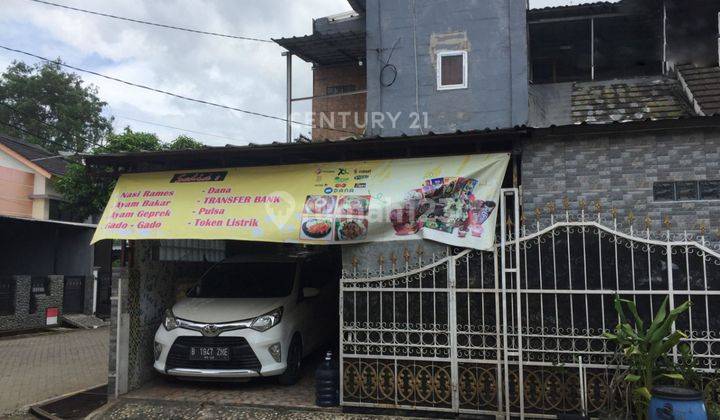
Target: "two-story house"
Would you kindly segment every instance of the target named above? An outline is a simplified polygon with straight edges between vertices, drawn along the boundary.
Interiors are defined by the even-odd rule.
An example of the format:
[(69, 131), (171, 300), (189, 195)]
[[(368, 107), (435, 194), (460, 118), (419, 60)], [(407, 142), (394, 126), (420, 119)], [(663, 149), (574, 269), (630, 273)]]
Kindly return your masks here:
[[(107, 213), (102, 238), (129, 240), (129, 264), (118, 271), (110, 362), (110, 389), (117, 395), (139, 387), (153, 377), (154, 335), (184, 282), (177, 279), (203, 270), (202, 261), (163, 256), (164, 239), (180, 239), (198, 255), (230, 256), (248, 249), (283, 255), (291, 244), (334, 246), (342, 255), (338, 319), (339, 389), (342, 407), (418, 410), (507, 417), (552, 417), (562, 413), (627, 418), (633, 404), (616, 347), (603, 334), (616, 326), (615, 296), (633, 301), (643, 319), (649, 320), (659, 309), (691, 300), (692, 308), (677, 319), (676, 329), (684, 332), (698, 372), (698, 386), (714, 405), (720, 322), (711, 312), (720, 301), (720, 231), (720, 118), (716, 114), (720, 89), (717, 46), (719, 5), (715, 1), (629, 0), (528, 10), (524, 0), (424, 1), (352, 0), (349, 13), (314, 20), (311, 35), (276, 39), (290, 62), (295, 56), (314, 65), (312, 98), (296, 98), (288, 91), (288, 127), (292, 129), (292, 104), (311, 99), (314, 114), (312, 141), (280, 143), (184, 151), (112, 154), (86, 157), (90, 167), (112, 169), (127, 181), (112, 203), (116, 211), (134, 199), (140, 184), (148, 192), (171, 195), (178, 205), (163, 217), (164, 229), (133, 229), (133, 215)], [(496, 197), (465, 203), (467, 177), (443, 175), (443, 166), (501, 155), (511, 157), (506, 171), (493, 178), (503, 185)], [(198, 218), (201, 203), (228, 203), (209, 212), (241, 214), (250, 194), (264, 188), (294, 199), (284, 207), (263, 201), (257, 226), (241, 230), (216, 217)], [(346, 216), (331, 215), (339, 192), (366, 190), (350, 211), (384, 213), (368, 224), (360, 216), (352, 223), (353, 239), (389, 228), (396, 230), (383, 239), (350, 241), (331, 233), (347, 226)], [(412, 235), (429, 224), (464, 239), (473, 235), (469, 222), (497, 218), (499, 229), (488, 229), (491, 245), (483, 250)], [(411, 189), (381, 195), (370, 182), (403, 185), (418, 179)], [(289, 217), (292, 236), (271, 236), (279, 213)], [(318, 242), (305, 241), (300, 225), (320, 226)], [(390, 176), (393, 164), (415, 167), (401, 176)], [(678, 362), (684, 355), (675, 347), (662, 357)], [(492, 176), (477, 176), (477, 184), (490, 185)], [(205, 336), (203, 343), (220, 346), (215, 337)], [(305, 213), (325, 214), (308, 220)], [(307, 183), (310, 193), (297, 193)], [(336, 320), (321, 319), (322, 327)]]
[[(708, 227), (720, 214), (715, 192), (719, 186), (716, 162), (718, 140), (701, 127), (716, 126), (717, 120), (708, 117), (720, 112), (720, 70), (718, 66), (718, 3), (706, 0), (680, 1), (629, 0), (527, 10), (526, 1), (457, 2), (375, 1), (350, 1), (353, 12), (314, 20), (312, 35), (275, 40), (289, 53), (313, 64), (313, 97), (313, 116), (313, 140), (427, 135), (520, 126), (535, 129), (533, 137), (544, 141), (516, 138), (516, 186), (522, 187), (524, 211), (529, 215), (551, 203), (560, 208), (566, 196), (576, 212), (579, 199), (598, 202), (605, 208), (617, 207), (619, 218), (633, 212), (639, 219), (648, 215), (658, 224), (667, 216), (675, 227), (697, 231), (700, 224)], [(644, 152), (620, 159), (613, 157), (630, 143)], [(696, 130), (680, 128), (681, 140), (672, 129), (657, 130), (653, 127), (691, 124)], [(644, 124), (654, 133), (651, 138), (631, 134)], [(642, 177), (627, 179), (634, 166), (643, 168)], [(610, 131), (615, 132), (598, 138), (580, 133)], [(562, 136), (548, 127), (565, 127)], [(679, 167), (670, 164), (683, 158)]]

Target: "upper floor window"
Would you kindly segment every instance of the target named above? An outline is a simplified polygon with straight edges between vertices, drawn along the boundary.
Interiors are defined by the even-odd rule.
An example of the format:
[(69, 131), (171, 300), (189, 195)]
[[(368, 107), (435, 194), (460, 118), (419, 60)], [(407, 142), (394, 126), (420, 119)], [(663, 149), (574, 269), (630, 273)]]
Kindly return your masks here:
[(707, 200), (720, 200), (720, 180), (704, 180), (702, 181), (688, 181), (666, 182), (656, 182), (653, 186), (653, 195), (655, 201), (684, 201)]
[(326, 94), (329, 95), (333, 95), (346, 93), (353, 92), (357, 90), (355, 85), (349, 84), (347, 85), (327, 86), (326, 90)]
[(443, 90), (467, 88), (467, 51), (443, 51), (437, 53), (437, 90)]

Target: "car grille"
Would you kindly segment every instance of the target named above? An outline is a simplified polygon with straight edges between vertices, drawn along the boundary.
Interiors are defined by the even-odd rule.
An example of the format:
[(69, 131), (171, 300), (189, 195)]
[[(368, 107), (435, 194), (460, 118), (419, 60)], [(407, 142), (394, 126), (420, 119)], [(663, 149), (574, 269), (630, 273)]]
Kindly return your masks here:
[[(203, 369), (245, 369), (259, 371), (261, 368), (261, 364), (245, 338), (239, 337), (196, 337), (178, 337), (173, 344), (168, 354), (166, 361), (166, 369), (180, 368)], [(207, 361), (189, 360), (190, 348), (194, 346), (215, 347), (230, 347), (230, 360), (224, 361)]]

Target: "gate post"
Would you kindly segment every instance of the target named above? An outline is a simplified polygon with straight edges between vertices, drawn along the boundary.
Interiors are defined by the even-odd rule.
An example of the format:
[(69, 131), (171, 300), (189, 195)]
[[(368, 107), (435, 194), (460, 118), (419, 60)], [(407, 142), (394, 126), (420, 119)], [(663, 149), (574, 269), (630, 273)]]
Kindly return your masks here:
[[(520, 236), (519, 193), (517, 188), (501, 188), (500, 205), (501, 231), (501, 274), (503, 325), (503, 348), (505, 401), (505, 419), (510, 419), (511, 410), (510, 399), (510, 379), (509, 375), (510, 357), (517, 357), (518, 363), (518, 395), (520, 418), (525, 419), (524, 406), (524, 396), (523, 381), (524, 377), (522, 359), (522, 306), (519, 264), (520, 258), (519, 242)], [(508, 342), (508, 329), (510, 320), (507, 315), (508, 308), (507, 303), (507, 279), (510, 275), (514, 280), (515, 294), (516, 324), (517, 346), (516, 351), (510, 351), (510, 346)], [(511, 241), (514, 252), (510, 255), (512, 266), (508, 268), (507, 253), (507, 196), (513, 196), (513, 237)]]
[[(671, 310), (675, 308), (674, 296), (673, 273), (672, 250), (671, 235), (669, 230), (667, 231), (666, 260), (668, 280), (668, 302), (669, 306), (668, 310)], [(674, 346), (672, 351), (673, 355), (673, 363), (676, 364), (678, 363), (678, 359), (677, 346)], [(671, 327), (673, 332), (677, 329), (674, 322)], [(691, 280), (688, 278), (688, 284)]]
[(451, 390), (452, 402), (452, 409), (457, 412), (459, 409), (459, 398), (458, 377), (459, 371), (458, 364), (457, 341), (457, 319), (456, 296), (456, 274), (455, 257), (452, 256), (452, 248), (447, 246), (447, 258), (448, 294), (448, 314), (450, 345)]

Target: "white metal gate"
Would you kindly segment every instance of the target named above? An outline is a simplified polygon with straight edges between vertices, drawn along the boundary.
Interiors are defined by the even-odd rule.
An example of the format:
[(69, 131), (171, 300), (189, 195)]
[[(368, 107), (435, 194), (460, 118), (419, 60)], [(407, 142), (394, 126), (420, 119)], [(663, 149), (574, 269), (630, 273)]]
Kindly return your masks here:
[(520, 221), (516, 189), (502, 190), (500, 207), (501, 239), (493, 252), (448, 249), (442, 256), (411, 255), (406, 249), (400, 268), (388, 273), (366, 271), (345, 273), (341, 285), (341, 400), (343, 405), (460, 412), (507, 416), (553, 417), (562, 412), (614, 413), (621, 416), (629, 410), (627, 391), (620, 374), (618, 352), (600, 335), (619, 321), (612, 305), (616, 295), (635, 301), (642, 317), (648, 320), (667, 296), (671, 306), (689, 299), (694, 305), (676, 324), (689, 336), (687, 343), (696, 359), (697, 385), (705, 388), (707, 397), (717, 400), (720, 379), (711, 374), (720, 368), (720, 318), (711, 316), (711, 307), (720, 305), (720, 253), (706, 245), (703, 235), (696, 240), (685, 234), (678, 238), (666, 231), (663, 237), (652, 237), (648, 223), (639, 236), (631, 219), (629, 232), (620, 232), (615, 212), (611, 211), (610, 227), (604, 225), (599, 205), (594, 215), (586, 219), (585, 207), (575, 220), (566, 210), (557, 222), (554, 207), (548, 209), (550, 225), (542, 228), (539, 217), (531, 232)]

